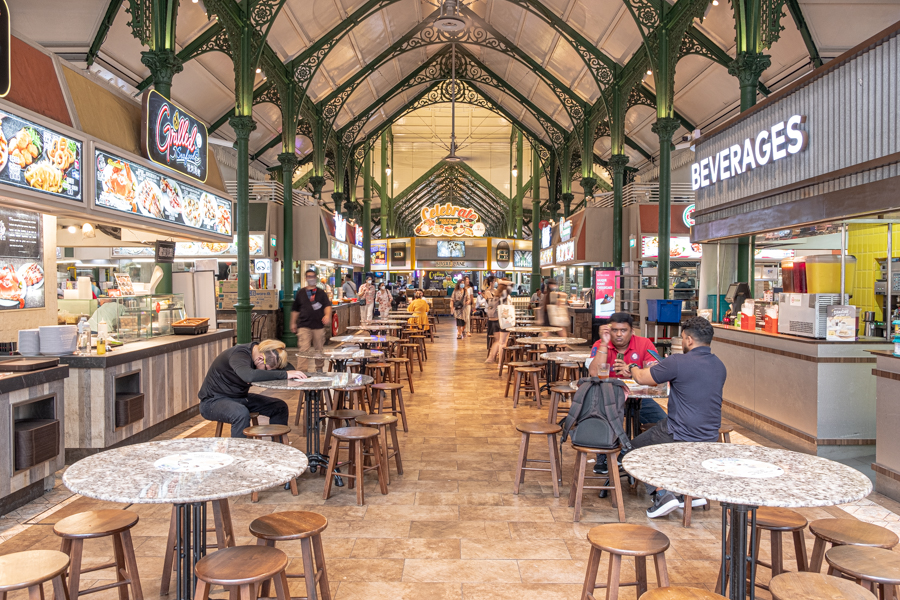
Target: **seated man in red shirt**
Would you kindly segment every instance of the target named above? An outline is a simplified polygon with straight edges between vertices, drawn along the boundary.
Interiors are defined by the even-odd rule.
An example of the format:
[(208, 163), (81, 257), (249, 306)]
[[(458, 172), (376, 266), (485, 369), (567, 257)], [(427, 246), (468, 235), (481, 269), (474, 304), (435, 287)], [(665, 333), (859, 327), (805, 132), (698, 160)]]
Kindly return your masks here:
[[(652, 340), (633, 334), (633, 319), (631, 314), (620, 312), (612, 314), (607, 325), (601, 326), (600, 339), (592, 346), (591, 357), (585, 363), (591, 377), (598, 376), (601, 365), (605, 362), (610, 365), (608, 376), (623, 379), (630, 379), (631, 375), (628, 371), (628, 365), (634, 364), (641, 368), (647, 368), (661, 361)], [(641, 424), (655, 424), (666, 418), (666, 414), (653, 398), (644, 398), (641, 403), (640, 418)], [(594, 469), (597, 474), (607, 473), (604, 460), (599, 460)], [(609, 342), (604, 346), (603, 340), (605, 331), (609, 331)], [(604, 459), (606, 455), (598, 455)]]

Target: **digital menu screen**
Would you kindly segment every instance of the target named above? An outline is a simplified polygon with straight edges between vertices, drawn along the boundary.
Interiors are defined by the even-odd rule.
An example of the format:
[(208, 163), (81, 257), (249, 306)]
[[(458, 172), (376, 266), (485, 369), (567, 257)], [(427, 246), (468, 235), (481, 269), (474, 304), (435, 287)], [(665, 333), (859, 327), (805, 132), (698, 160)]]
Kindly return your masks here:
[(616, 310), (616, 292), (618, 285), (619, 274), (618, 270), (597, 270), (594, 274), (594, 318), (609, 318)]
[[(231, 243), (217, 242), (176, 242), (175, 247), (175, 257), (206, 256), (237, 256), (237, 250), (236, 235)], [(130, 258), (151, 257), (155, 256), (154, 248), (140, 247), (114, 247), (111, 254), (113, 258)], [(265, 236), (261, 235), (249, 235), (249, 254), (254, 257), (263, 255), (264, 242)]]
[[(702, 249), (700, 244), (692, 244), (689, 237), (670, 237), (669, 258), (697, 259), (702, 257)], [(642, 256), (645, 258), (655, 258), (659, 256), (659, 241), (657, 236), (642, 236)]]
[(42, 224), (41, 215), (33, 212), (0, 208), (0, 309), (4, 310), (29, 308), (41, 308), (45, 306)]
[(53, 196), (82, 201), (82, 156), (83, 145), (81, 141), (70, 139), (57, 132), (17, 116), (0, 111), (0, 183), (49, 194)]
[(336, 240), (331, 240), (331, 253), (330, 258), (345, 261), (349, 261), (349, 247), (346, 243), (340, 242)]
[(195, 229), (228, 235), (232, 234), (232, 202), (225, 198), (217, 196), (97, 148), (95, 152), (96, 186), (94, 204), (114, 210), (186, 226)]
[(373, 268), (379, 266), (387, 266), (387, 242), (373, 242), (371, 244), (371, 265)]

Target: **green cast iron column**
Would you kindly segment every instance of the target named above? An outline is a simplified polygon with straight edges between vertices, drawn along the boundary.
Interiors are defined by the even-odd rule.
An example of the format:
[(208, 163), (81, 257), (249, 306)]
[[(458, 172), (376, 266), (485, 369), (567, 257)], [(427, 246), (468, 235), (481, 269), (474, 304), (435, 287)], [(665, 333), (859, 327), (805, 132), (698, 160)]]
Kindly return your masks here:
[(278, 157), (282, 170), (283, 196), (282, 267), (282, 286), (283, 294), (282, 307), (284, 318), (284, 325), (282, 335), (282, 341), (289, 347), (297, 347), (297, 337), (290, 329), (290, 316), (293, 300), (293, 200), (292, 191), (293, 174), (300, 161), (293, 151), (280, 153)]
[(629, 160), (629, 156), (622, 154), (613, 154), (609, 160), (609, 166), (613, 176), (613, 192), (614, 196), (613, 219), (613, 267), (622, 267), (623, 243), (623, 184), (625, 168)]
[(669, 275), (670, 261), (669, 250), (671, 230), (671, 143), (672, 137), (681, 124), (678, 119), (670, 117), (659, 118), (653, 125), (652, 129), (658, 136), (660, 143), (659, 172), (659, 239), (658, 273), (657, 277), (658, 285), (663, 291), (663, 298), (668, 299), (670, 294), (669, 287)]
[(322, 119), (318, 118), (313, 125), (313, 176), (308, 180), (313, 189), (313, 195), (317, 200), (321, 200), (321, 193), (326, 181), (324, 176), (325, 172), (325, 142), (323, 128)]
[(594, 131), (591, 125), (593, 121), (591, 117), (590, 110), (584, 117), (582, 132), (582, 146), (581, 150), (582, 162), (582, 173), (581, 186), (584, 192), (585, 201), (592, 197), (597, 183), (593, 170), (593, 135)]
[(363, 241), (364, 260), (363, 271), (363, 277), (371, 271), (371, 232), (372, 226), (371, 207), (372, 185), (372, 162), (374, 158), (373, 152), (369, 152), (364, 158), (363, 175), (363, 211), (362, 215)]
[(540, 255), (540, 233), (539, 224), (541, 220), (540, 189), (541, 170), (540, 157), (536, 148), (533, 148), (532, 155), (532, 254), (531, 289), (532, 294), (539, 289), (541, 276), (539, 259)]
[(562, 193), (561, 199), (563, 204), (563, 216), (566, 218), (570, 217), (571, 203), (575, 196), (571, 192), (572, 176), (571, 172), (572, 152), (571, 141), (568, 141), (563, 152), (563, 160), (560, 166)]
[(380, 165), (381, 219), (381, 238), (384, 239), (390, 237), (392, 228), (391, 219), (391, 203), (388, 184), (388, 176), (387, 171), (388, 163), (387, 159), (388, 147), (387, 132), (386, 130), (381, 133), (380, 158)]
[[(398, 235), (395, 210), (394, 193), (393, 189), (394, 181), (394, 171), (392, 170), (389, 183), (390, 183), (387, 194), (389, 198), (390, 210), (390, 224), (391, 228), (390, 233), (392, 237)], [(388, 129), (390, 137), (390, 147), (389, 151), (390, 155), (390, 164), (395, 166), (394, 157), (394, 150), (392, 129), (389, 127)]]
[(523, 152), (523, 132), (518, 129), (516, 143), (516, 163), (517, 175), (516, 180), (515, 209), (516, 239), (523, 239), (523, 213), (524, 191), (523, 186), (524, 178), (523, 165), (524, 167)]

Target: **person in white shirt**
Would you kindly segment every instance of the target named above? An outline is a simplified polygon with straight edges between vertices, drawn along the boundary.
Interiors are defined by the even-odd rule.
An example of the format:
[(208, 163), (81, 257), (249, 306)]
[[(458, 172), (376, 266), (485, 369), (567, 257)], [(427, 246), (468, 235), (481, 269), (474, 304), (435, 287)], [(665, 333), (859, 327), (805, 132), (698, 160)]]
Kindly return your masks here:
[(366, 277), (366, 282), (358, 289), (358, 297), (364, 301), (363, 312), (364, 317), (363, 318), (364, 321), (373, 321), (374, 315), (376, 288), (373, 284), (373, 279), (371, 275)]
[(348, 277), (345, 277), (342, 287), (342, 292), (344, 297), (350, 299), (357, 298), (357, 291), (355, 283)]

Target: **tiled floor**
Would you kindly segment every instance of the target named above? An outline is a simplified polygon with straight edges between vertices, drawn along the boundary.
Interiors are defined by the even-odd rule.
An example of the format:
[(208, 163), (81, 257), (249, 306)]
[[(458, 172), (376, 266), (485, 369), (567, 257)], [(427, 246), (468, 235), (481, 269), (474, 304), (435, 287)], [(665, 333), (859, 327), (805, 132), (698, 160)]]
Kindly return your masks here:
[[(617, 520), (608, 500), (587, 493), (581, 523), (575, 523), (566, 499), (574, 455), (569, 448), (564, 453), (564, 484), (560, 498), (553, 498), (549, 475), (529, 473), (519, 495), (512, 494), (512, 479), (519, 443), (515, 422), (544, 421), (546, 412), (525, 401), (514, 411), (494, 368), (484, 364), (484, 334), (463, 341), (455, 340), (453, 325), (445, 319), (435, 343), (430, 345), (424, 373), (414, 372), (417, 394), (406, 394), (410, 432), (401, 436), (404, 475), (393, 475), (388, 495), (381, 496), (373, 479), (367, 480), (367, 506), (357, 507), (352, 489), (336, 488), (332, 498), (324, 502), (322, 472), (302, 476), (299, 498), (280, 488), (262, 493), (259, 504), (250, 504), (249, 497), (234, 499), (232, 511), (239, 544), (254, 543), (247, 530), (251, 519), (278, 510), (311, 510), (326, 515), (330, 522), (323, 536), (332, 591), (337, 600), (388, 598), (393, 599), (575, 599), (580, 595), (589, 548), (585, 536), (592, 526)], [(145, 597), (157, 597), (170, 510), (168, 505), (115, 505), (72, 496), (58, 484), (51, 493), (0, 520), (0, 554), (30, 549), (59, 547), (51, 526), (64, 516), (101, 507), (120, 506), (141, 515), (133, 533)], [(649, 500), (640, 487), (625, 494), (627, 521), (649, 525), (669, 535), (668, 566), (671, 583), (713, 589), (720, 550), (721, 513), (717, 504), (709, 512), (695, 510), (692, 528), (681, 527), (681, 510), (651, 522), (644, 514)], [(874, 493), (869, 499), (841, 507), (801, 510), (810, 519), (848, 515), (900, 531), (899, 505)], [(164, 437), (212, 436), (213, 426), (198, 418), (167, 433)], [(106, 561), (112, 554), (108, 542), (86, 543), (87, 560)], [(732, 443), (775, 445), (760, 436), (736, 427)], [(111, 569), (90, 574), (84, 585), (102, 585), (115, 578)], [(285, 543), (282, 547), (294, 558), (293, 570), (299, 570), (299, 546)], [(117, 593), (111, 589), (91, 596), (98, 600), (114, 599)], [(302, 450), (306, 441), (292, 434), (291, 443)], [(633, 569), (626, 559), (623, 578), (632, 577)], [(302, 583), (291, 583), (294, 595), (303, 594)], [(623, 590), (622, 599), (635, 598), (633, 588)], [(532, 455), (538, 458), (545, 446), (536, 443)], [(793, 560), (793, 548), (785, 549), (789, 567)], [(294, 412), (297, 400), (284, 395)], [(599, 579), (606, 580), (606, 566), (602, 564)], [(767, 559), (766, 540), (760, 553)], [(760, 581), (769, 578), (762, 568)], [(761, 590), (758, 598), (770, 598)]]

